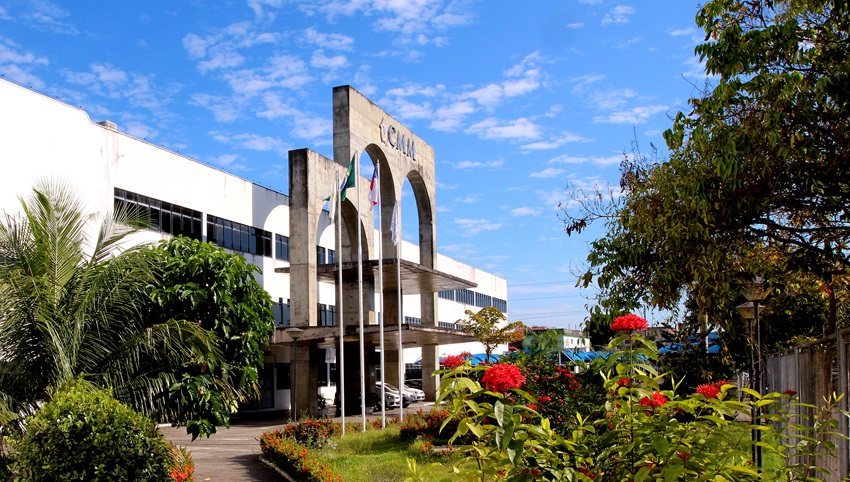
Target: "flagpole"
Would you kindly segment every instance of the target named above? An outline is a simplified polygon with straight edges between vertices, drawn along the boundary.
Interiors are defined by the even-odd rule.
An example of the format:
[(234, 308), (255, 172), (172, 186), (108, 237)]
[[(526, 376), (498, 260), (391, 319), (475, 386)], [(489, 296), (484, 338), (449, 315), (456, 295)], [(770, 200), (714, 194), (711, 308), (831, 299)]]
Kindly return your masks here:
[(362, 239), (361, 230), (362, 220), (361, 215), (360, 175), (359, 170), (360, 156), (358, 155), (355, 167), (355, 188), (357, 191), (357, 221), (356, 225), (357, 239), (358, 290), (359, 322), (360, 373), (360, 382), (362, 431), (366, 432), (366, 400), (367, 396), (365, 378), (365, 354), (364, 331), (363, 290), (362, 282), (363, 280), (362, 253)]
[[(338, 322), (339, 326), (339, 338), (338, 371), (339, 380), (338, 385), (338, 389), (340, 394), (341, 426), (341, 436), (345, 437), (345, 389), (344, 350), (344, 333), (343, 288), (342, 257), (341, 216), (341, 197), (338, 192), (335, 201), (337, 205), (336, 210), (337, 255), (338, 271), (338, 294), (339, 316)], [(334, 189), (339, 190), (340, 181), (338, 169), (335, 175)]]
[[(398, 233), (397, 240), (397, 278), (398, 330), (398, 346), (399, 380), (399, 390), (403, 390), (405, 373), (404, 366), (404, 362), (402, 338), (402, 324), (403, 318), (402, 295), (401, 260), (401, 249), (402, 245), (401, 234), (401, 193), (397, 201), (397, 212), (394, 216), (394, 219)], [(400, 421), (404, 421), (403, 407), (403, 403), (399, 410), (399, 417)]]
[[(381, 387), (381, 400), (385, 401), (385, 357), (384, 334), (384, 305), (383, 282), (383, 249), (382, 208), (382, 204), (380, 196), (380, 173), (379, 162), (375, 167), (377, 175), (376, 185), (372, 188), (376, 190), (378, 198), (378, 222), (380, 235), (378, 244), (379, 252), (379, 270), (378, 291), (380, 298), (379, 328), (380, 332), (380, 349)], [(385, 403), (381, 403), (382, 411), (381, 415), (382, 419), (382, 429), (386, 429), (386, 410)], [(402, 388), (398, 386), (400, 398), (400, 411), (403, 406), (403, 395)]]

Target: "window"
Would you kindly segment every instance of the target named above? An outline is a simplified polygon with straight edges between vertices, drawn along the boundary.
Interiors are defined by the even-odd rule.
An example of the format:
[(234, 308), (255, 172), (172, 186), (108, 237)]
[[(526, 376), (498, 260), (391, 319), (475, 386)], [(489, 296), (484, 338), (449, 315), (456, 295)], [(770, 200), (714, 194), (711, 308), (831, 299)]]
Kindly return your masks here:
[(281, 297), (278, 302), (278, 306), (275, 312), (275, 320), (276, 326), (290, 326), (290, 309), (289, 300), (287, 299), (285, 304), (283, 298)]
[(182, 235), (193, 239), (202, 240), (202, 212), (122, 189), (114, 188), (114, 207), (116, 211), (121, 210), (128, 211), (133, 214), (147, 219), (150, 224), (150, 229), (175, 236)]
[(327, 251), (328, 256), (327, 257), (327, 263), (332, 264), (336, 263), (336, 254), (335, 250), (329, 249)]
[(291, 384), (290, 363), (276, 363), (276, 379), (277, 377), (276, 389), (278, 390), (291, 389)]
[(459, 289), (455, 291), (455, 301), (459, 302), (464, 304), (473, 305), (475, 301), (475, 294), (473, 291), (466, 289)]
[(289, 261), (289, 237), (277, 234), (275, 236), (275, 258), (279, 260)]
[(413, 325), (421, 325), (421, 319), (416, 317), (405, 316), (404, 319), (404, 324)]
[(272, 256), (271, 241), (271, 232), (214, 216), (207, 215), (207, 234), (208, 240), (222, 247), (236, 251), (263, 256)]
[(490, 296), (480, 293), (475, 293), (475, 305), (482, 308), (486, 307), (490, 307), (492, 302)]
[(324, 264), (326, 261), (326, 251), (325, 247), (317, 246), (317, 264)]
[(454, 294), (454, 290), (449, 290), (445, 291), (441, 291), (438, 293), (438, 297), (443, 299), (452, 300), (452, 302), (455, 298)]
[(335, 306), (333, 305), (318, 304), (318, 320), (319, 326), (336, 326), (335, 319)]
[(492, 302), (493, 302), (492, 306), (500, 310), (501, 312), (506, 313), (507, 311), (507, 301), (493, 297)]

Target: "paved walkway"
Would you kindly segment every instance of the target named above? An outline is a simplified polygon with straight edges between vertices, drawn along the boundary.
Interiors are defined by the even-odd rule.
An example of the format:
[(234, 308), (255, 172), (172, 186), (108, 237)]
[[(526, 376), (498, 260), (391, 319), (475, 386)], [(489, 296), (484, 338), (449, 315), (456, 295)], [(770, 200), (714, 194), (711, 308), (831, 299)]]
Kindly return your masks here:
[[(230, 428), (219, 428), (217, 433), (208, 438), (199, 438), (192, 442), (184, 427), (175, 428), (165, 427), (160, 429), (164, 436), (174, 444), (187, 447), (195, 463), (195, 482), (278, 482), (286, 480), (274, 470), (259, 461), (260, 449), (258, 439), (264, 432), (278, 428), (285, 423), (280, 414), (274, 414), (264, 418), (242, 419), (233, 421)], [(426, 410), (434, 406), (432, 402), (427, 404), (414, 404), (404, 410), (406, 415), (420, 409)], [(399, 416), (398, 409), (386, 411), (387, 418)], [(345, 418), (349, 422), (359, 422), (362, 418), (358, 415)], [(381, 414), (367, 415), (367, 421), (373, 420)]]

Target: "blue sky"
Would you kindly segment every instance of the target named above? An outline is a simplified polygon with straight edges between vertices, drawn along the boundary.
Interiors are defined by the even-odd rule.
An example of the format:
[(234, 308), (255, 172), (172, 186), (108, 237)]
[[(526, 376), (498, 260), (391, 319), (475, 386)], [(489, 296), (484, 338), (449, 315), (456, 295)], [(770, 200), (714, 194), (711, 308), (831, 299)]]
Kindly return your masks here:
[[(568, 183), (585, 188), (619, 183), (619, 160), (635, 138), (643, 146), (663, 146), (662, 132), (707, 79), (693, 49), (703, 38), (694, 26), (697, 3), (688, 1), (546, 0), (526, 3), (502, 0), (273, 0), (109, 2), (81, 0), (70, 2), (0, 0), (0, 76), (87, 110), (93, 120), (111, 119), (125, 132), (280, 191), (287, 192), (287, 150), (307, 147), (332, 158), (331, 87), (348, 83), (393, 115), (436, 149), (438, 245), (441, 253), (496, 273), (508, 279), (510, 318), (534, 325), (580, 328), (593, 292), (576, 289), (576, 274), (584, 264), (588, 243), (603, 233), (597, 226), (579, 236), (567, 237), (557, 213)], [(405, 238), (414, 237), (412, 208), (404, 208)]]

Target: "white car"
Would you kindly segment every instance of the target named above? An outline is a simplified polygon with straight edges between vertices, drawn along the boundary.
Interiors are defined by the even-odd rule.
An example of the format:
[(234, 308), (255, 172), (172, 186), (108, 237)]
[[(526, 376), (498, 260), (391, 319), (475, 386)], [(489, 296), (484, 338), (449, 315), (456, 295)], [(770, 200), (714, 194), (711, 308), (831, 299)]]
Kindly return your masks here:
[(403, 385), (403, 389), (405, 394), (409, 393), (413, 395), (416, 402), (425, 401), (425, 396), (424, 391), (407, 385)]
[[(401, 397), (401, 395), (396, 387), (389, 384), (385, 384), (384, 387), (385, 393), (390, 394)], [(403, 407), (407, 407), (409, 404), (414, 402), (415, 400), (412, 394), (405, 392), (403, 395)], [(381, 382), (376, 382), (376, 392), (380, 394), (381, 388)]]

